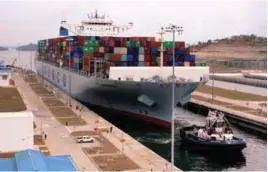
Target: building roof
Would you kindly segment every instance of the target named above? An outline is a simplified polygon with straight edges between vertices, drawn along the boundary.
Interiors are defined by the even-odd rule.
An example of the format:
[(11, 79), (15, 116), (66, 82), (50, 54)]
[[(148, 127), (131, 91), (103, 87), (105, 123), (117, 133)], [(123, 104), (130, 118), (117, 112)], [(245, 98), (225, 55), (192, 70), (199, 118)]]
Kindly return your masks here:
[(22, 118), (29, 117), (33, 118), (33, 116), (32, 112), (28, 111), (23, 111), (21, 112), (0, 112), (0, 118)]
[(42, 152), (34, 150), (28, 150), (22, 151), (15, 154), (14, 158), (10, 158), (0, 159), (0, 171), (77, 171), (70, 156), (69, 155), (59, 156), (49, 156), (45, 157)]

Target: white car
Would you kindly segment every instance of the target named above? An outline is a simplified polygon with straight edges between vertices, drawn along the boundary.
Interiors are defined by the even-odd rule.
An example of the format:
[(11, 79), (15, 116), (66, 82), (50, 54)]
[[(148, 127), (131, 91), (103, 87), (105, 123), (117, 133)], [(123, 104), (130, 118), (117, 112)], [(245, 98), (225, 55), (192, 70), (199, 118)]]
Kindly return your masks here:
[(82, 137), (77, 137), (76, 139), (76, 143), (87, 143), (85, 142), (89, 143), (94, 142), (94, 138), (93, 138), (89, 136), (80, 136)]

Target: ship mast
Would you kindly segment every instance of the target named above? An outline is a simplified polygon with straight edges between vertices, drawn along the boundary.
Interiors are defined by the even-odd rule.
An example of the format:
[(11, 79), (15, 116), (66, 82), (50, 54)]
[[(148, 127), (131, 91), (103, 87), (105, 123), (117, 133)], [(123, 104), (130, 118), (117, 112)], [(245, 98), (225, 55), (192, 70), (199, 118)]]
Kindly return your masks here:
[(163, 60), (163, 52), (165, 51), (163, 47), (164, 37), (165, 32), (163, 26), (160, 31), (158, 33), (160, 36), (160, 40), (161, 46), (159, 50), (160, 52), (160, 78), (162, 78), (162, 74)]

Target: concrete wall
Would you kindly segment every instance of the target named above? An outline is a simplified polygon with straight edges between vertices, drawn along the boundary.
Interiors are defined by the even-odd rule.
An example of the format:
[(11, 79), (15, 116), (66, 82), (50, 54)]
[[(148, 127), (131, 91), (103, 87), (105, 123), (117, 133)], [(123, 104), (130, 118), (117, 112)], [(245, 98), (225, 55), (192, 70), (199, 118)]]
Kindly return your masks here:
[[(126, 77), (131, 77), (135, 81), (140, 81), (141, 78), (147, 78), (145, 79), (152, 77), (156, 75), (160, 76), (162, 74), (163, 79), (167, 78), (172, 75), (172, 67), (163, 67), (161, 71), (159, 67), (110, 67), (110, 73), (109, 78), (112, 79), (118, 80), (119, 76), (122, 80), (126, 80)], [(200, 81), (200, 77), (203, 77), (204, 75), (208, 76), (209, 72), (209, 67), (175, 67), (175, 76), (187, 79), (191, 79), (195, 81)]]
[[(11, 78), (11, 73), (4, 72), (0, 72), (0, 86), (8, 86), (9, 85), (9, 81)], [(7, 79), (5, 80), (3, 80), (3, 76), (4, 76), (7, 75)]]
[(28, 149), (33, 149), (33, 137), (34, 133), (33, 124), (33, 116), (31, 112), (17, 112), (15, 113), (0, 113), (0, 143), (0, 152), (6, 152), (23, 150)]

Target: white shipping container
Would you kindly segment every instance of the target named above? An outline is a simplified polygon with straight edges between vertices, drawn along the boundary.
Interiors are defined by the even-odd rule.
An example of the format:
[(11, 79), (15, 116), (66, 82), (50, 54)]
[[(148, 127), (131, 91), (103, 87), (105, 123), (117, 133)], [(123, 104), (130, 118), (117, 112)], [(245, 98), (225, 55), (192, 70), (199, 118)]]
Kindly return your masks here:
[(100, 53), (104, 53), (104, 47), (99, 47), (99, 51)]
[(144, 55), (139, 55), (139, 61), (144, 61)]
[[(110, 71), (109, 78), (112, 79), (116, 80), (120, 77), (121, 78), (125, 78), (125, 76), (132, 76), (134, 81), (140, 81), (142, 77), (143, 78), (150, 78), (156, 75), (160, 76), (160, 75), (164, 78), (168, 78), (172, 73), (172, 67), (161, 67), (163, 68), (157, 67), (110, 67)], [(200, 77), (204, 77), (204, 76), (208, 77), (209, 73), (209, 67), (190, 67), (183, 66), (179, 67), (175, 67), (175, 76), (179, 78), (179, 77), (187, 79), (190, 79), (194, 81), (200, 81)]]
[(0, 146), (0, 151), (5, 152), (18, 151), (28, 149), (33, 149), (33, 137), (34, 133), (33, 124), (33, 116), (32, 112), (28, 112), (26, 111), (24, 112), (16, 112), (0, 113), (0, 139), (1, 137)]
[(114, 47), (114, 53), (117, 54), (127, 54), (127, 48), (123, 47)]
[(190, 66), (190, 62), (184, 62), (184, 66)]

